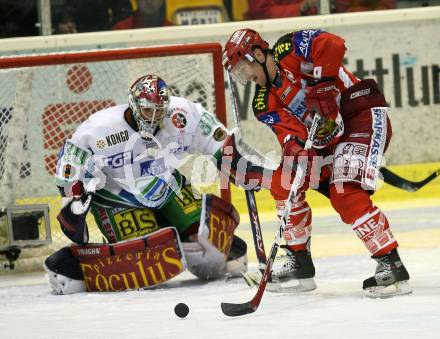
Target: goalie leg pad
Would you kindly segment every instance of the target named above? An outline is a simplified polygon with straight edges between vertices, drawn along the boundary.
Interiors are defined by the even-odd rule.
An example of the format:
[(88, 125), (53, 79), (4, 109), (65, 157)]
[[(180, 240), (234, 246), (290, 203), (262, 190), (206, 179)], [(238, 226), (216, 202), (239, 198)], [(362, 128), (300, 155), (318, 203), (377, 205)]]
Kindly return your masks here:
[(228, 256), (226, 264), (226, 271), (230, 277), (239, 277), (243, 274), (247, 272), (248, 267), (247, 246), (246, 242), (241, 239), (238, 236), (234, 235), (232, 243), (231, 250)]
[(202, 210), (199, 229), (197, 236), (197, 242), (185, 242), (183, 245), (188, 263), (188, 267), (189, 271), (201, 279), (206, 280), (218, 279), (224, 275), (227, 271), (226, 263), (232, 247), (235, 229), (239, 223), (239, 215), (233, 205), (213, 195), (204, 195), (202, 199)]
[(136, 239), (124, 241), (114, 244), (92, 244), (85, 246), (73, 245), (70, 250), (79, 260), (87, 291), (111, 292), (151, 287), (162, 283), (176, 276), (186, 269), (186, 262), (182, 253), (182, 249), (177, 230), (173, 227), (168, 227)]
[(47, 273), (50, 287), (53, 294), (61, 295), (78, 293), (86, 290), (83, 278), (83, 276), (78, 259), (73, 256), (69, 247), (64, 247), (50, 256), (45, 260), (44, 267)]

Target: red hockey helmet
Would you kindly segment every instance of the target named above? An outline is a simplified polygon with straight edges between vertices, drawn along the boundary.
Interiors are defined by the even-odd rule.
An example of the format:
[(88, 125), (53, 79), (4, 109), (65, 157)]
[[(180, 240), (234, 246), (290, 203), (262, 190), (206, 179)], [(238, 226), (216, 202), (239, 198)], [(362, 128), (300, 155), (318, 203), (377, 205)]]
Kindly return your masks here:
[(261, 37), (259, 33), (249, 28), (246, 28), (235, 31), (228, 40), (224, 48), (223, 53), (223, 57), (222, 61), (223, 65), (227, 71), (231, 71), (235, 67), (239, 61), (246, 59), (250, 61), (254, 61), (254, 54), (253, 50), (258, 47), (264, 51), (269, 48), (269, 44), (264, 40)]
[(141, 133), (153, 134), (156, 128), (163, 119), (168, 108), (169, 102), (170, 101), (168, 88), (164, 80), (155, 75), (145, 75), (136, 80), (129, 89), (128, 97), (129, 105), (132, 111)]

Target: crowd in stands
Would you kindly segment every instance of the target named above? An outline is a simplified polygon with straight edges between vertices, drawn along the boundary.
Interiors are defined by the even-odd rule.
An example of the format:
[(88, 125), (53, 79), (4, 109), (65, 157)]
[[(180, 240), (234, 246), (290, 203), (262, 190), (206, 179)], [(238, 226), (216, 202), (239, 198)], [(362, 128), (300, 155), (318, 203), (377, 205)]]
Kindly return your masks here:
[[(174, 25), (188, 25), (275, 18), (292, 17), (320, 14), (320, 0), (78, 0), (74, 1), (64, 0), (51, 0), (52, 34), (62, 34), (165, 26)], [(0, 0), (0, 38), (11, 37), (31, 36), (40, 34), (38, 8), (38, 0)], [(383, 10), (419, 6), (440, 5), (440, 0), (328, 0), (328, 8), (330, 13), (341, 13), (361, 11)]]

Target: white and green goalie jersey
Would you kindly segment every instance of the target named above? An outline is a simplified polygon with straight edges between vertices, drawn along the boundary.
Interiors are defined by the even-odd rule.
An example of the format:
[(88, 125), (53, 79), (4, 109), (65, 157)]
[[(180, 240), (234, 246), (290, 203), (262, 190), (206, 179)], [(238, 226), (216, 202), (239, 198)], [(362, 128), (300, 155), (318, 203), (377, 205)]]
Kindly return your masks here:
[(171, 97), (168, 111), (153, 138), (145, 139), (128, 124), (124, 117), (128, 105), (115, 106), (96, 112), (80, 125), (70, 139), (66, 140), (60, 152), (56, 172), (57, 185), (63, 188), (67, 196), (73, 184), (79, 181), (86, 185), (92, 181), (96, 183), (96, 203), (106, 206), (161, 207), (168, 199), (174, 190), (178, 190), (182, 182), (180, 173), (176, 170), (189, 154), (198, 153), (218, 156), (227, 135), (227, 130), (212, 114), (204, 109), (201, 104), (192, 102), (180, 97)]

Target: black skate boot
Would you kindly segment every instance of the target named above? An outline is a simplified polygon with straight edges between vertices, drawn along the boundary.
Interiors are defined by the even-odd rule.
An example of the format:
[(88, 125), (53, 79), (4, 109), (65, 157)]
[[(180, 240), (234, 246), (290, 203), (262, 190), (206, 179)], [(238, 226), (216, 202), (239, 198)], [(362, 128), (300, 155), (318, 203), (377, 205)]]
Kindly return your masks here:
[(282, 292), (288, 291), (297, 292), (310, 291), (316, 289), (316, 285), (314, 281), (315, 269), (309, 249), (298, 251), (293, 251), (285, 246), (281, 246), (286, 252), (285, 261), (282, 266), (272, 271), (272, 282), (267, 286), (268, 290), (278, 290)]
[[(282, 245), (281, 247), (286, 251), (286, 255), (278, 259), (284, 259), (285, 262), (279, 267), (272, 270), (272, 275), (266, 286), (266, 290), (273, 292), (293, 292), (291, 293), (310, 291), (316, 289), (316, 285), (314, 281), (315, 269), (309, 250), (293, 251)], [(258, 286), (262, 276), (260, 271), (250, 272), (242, 274), (242, 275), (246, 282), (250, 287), (254, 286)]]
[(377, 265), (375, 275), (363, 281), (363, 289), (367, 291), (366, 296), (372, 298), (386, 298), (398, 295), (404, 295), (412, 293), (412, 290), (408, 284), (409, 275), (399, 256), (397, 249), (393, 249), (392, 251), (382, 256), (375, 257), (371, 257), (377, 261)]

